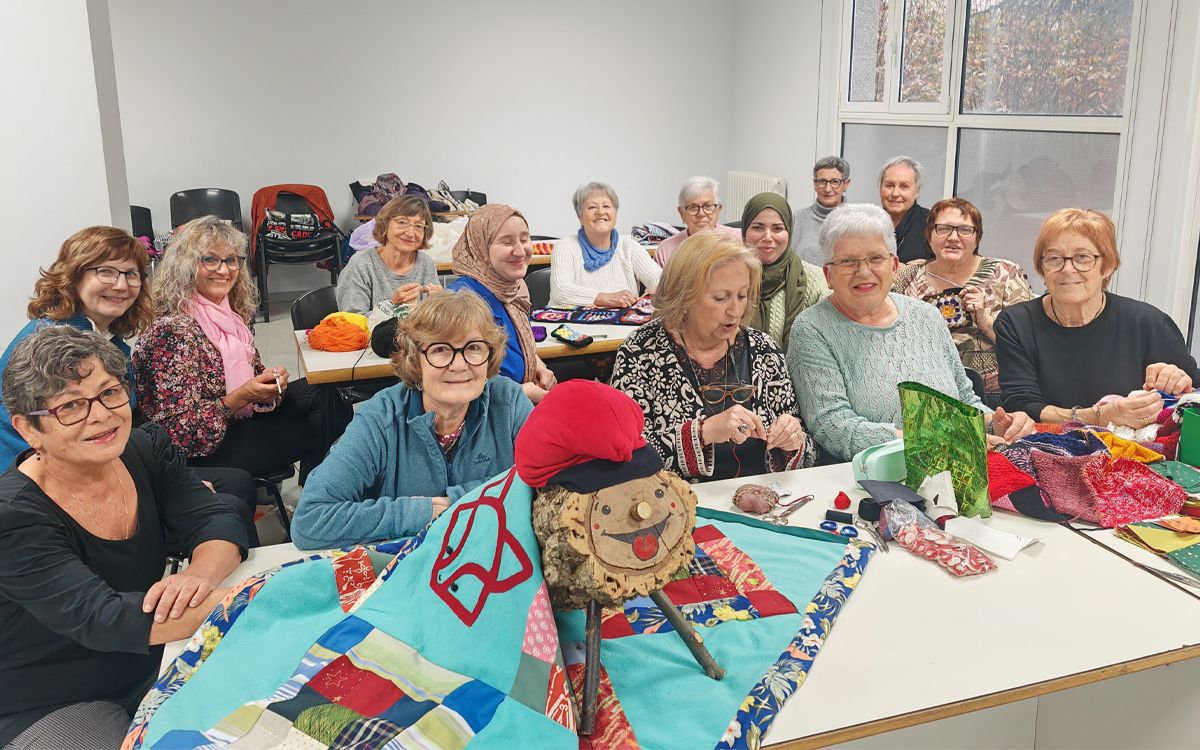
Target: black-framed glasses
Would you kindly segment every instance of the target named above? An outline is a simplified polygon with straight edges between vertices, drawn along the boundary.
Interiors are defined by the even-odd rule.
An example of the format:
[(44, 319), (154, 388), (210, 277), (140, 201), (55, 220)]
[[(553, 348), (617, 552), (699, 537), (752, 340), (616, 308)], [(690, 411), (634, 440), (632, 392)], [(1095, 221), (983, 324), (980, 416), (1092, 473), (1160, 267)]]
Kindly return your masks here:
[(710, 384), (699, 387), (698, 392), (701, 400), (708, 405), (719, 405), (728, 398), (736, 404), (745, 404), (755, 396), (756, 390), (753, 385), (739, 384), (726, 385), (718, 384)]
[(435, 342), (423, 349), (422, 353), (429, 365), (435, 368), (442, 369), (449, 367), (457, 356), (461, 354), (467, 365), (476, 366), (485, 364), (492, 355), (493, 348), (482, 340), (472, 340), (460, 347), (454, 347), (445, 342)]
[(122, 276), (125, 278), (126, 282), (129, 287), (140, 287), (143, 282), (143, 274), (140, 270), (123, 271), (119, 269), (107, 266), (97, 266), (84, 269), (87, 271), (93, 272), (100, 281), (108, 285), (115, 285)]
[(1043, 256), (1042, 263), (1043, 268), (1048, 271), (1057, 271), (1063, 269), (1067, 261), (1070, 261), (1075, 270), (1080, 271), (1086, 271), (1090, 270), (1095, 266), (1097, 261), (1101, 256), (1088, 253), (1078, 253), (1071, 256), (1063, 256), (1055, 254)]
[(940, 224), (933, 225), (933, 232), (939, 236), (943, 237), (947, 237), (952, 233), (957, 233), (960, 238), (969, 238), (974, 236), (977, 232), (977, 228), (971, 225), (962, 225)]
[(723, 206), (719, 203), (706, 203), (704, 204), (689, 204), (684, 207), (684, 211), (690, 215), (697, 216), (702, 212), (707, 215), (711, 215)]
[(837, 189), (841, 187), (848, 180), (835, 178), (831, 179), (822, 179), (813, 179), (814, 186), (819, 189), (822, 189), (828, 186)]
[(207, 270), (211, 272), (218, 271), (222, 265), (226, 266), (230, 271), (237, 271), (244, 265), (247, 259), (246, 256), (239, 255), (235, 255), (224, 258), (219, 258), (214, 256), (206, 255), (200, 258), (201, 265)]
[(90, 398), (83, 397), (71, 400), (57, 406), (28, 412), (26, 416), (53, 416), (64, 426), (70, 426), (81, 422), (88, 418), (91, 412), (93, 404), (98, 401), (110, 410), (115, 410), (126, 405), (130, 402), (130, 394), (127, 383), (108, 387), (97, 395)]

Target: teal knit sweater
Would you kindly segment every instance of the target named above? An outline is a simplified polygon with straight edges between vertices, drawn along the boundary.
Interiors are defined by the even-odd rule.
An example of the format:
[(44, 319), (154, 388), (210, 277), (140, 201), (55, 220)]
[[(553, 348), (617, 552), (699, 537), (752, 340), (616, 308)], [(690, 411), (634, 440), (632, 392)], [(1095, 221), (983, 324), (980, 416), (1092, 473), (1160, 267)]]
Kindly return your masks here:
[(863, 449), (894, 439), (901, 417), (897, 384), (906, 381), (917, 381), (990, 413), (974, 393), (940, 313), (930, 304), (894, 293), (889, 295), (899, 311), (897, 319), (890, 326), (876, 327), (854, 323), (835, 309), (828, 298), (803, 311), (794, 322), (786, 359), (799, 402), (802, 418), (818, 444), (839, 460), (848, 460)]
[(514, 439), (533, 407), (519, 384), (499, 375), (488, 380), (480, 397), (470, 405), (459, 445), (448, 463), (433, 433), (433, 413), (424, 411), (421, 393), (401, 384), (383, 390), (359, 407), (347, 430), (322, 463), (309, 475), (290, 528), (295, 545), (302, 549), (333, 548), (412, 535), (425, 527), (432, 518), (432, 497), (448, 496), (452, 504), (488, 479), (514, 466)]

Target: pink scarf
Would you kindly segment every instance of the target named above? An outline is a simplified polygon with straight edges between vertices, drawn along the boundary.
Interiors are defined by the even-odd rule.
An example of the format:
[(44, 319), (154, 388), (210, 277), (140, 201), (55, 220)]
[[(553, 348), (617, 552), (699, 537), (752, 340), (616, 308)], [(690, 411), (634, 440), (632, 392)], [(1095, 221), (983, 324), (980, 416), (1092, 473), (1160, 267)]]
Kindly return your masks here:
[[(227, 297), (218, 305), (197, 293), (193, 293), (187, 310), (222, 357), (227, 395), (254, 377), (254, 362), (256, 351), (253, 336), (244, 320), (232, 310)], [(237, 412), (236, 416), (243, 418), (250, 415), (253, 406), (247, 406)]]

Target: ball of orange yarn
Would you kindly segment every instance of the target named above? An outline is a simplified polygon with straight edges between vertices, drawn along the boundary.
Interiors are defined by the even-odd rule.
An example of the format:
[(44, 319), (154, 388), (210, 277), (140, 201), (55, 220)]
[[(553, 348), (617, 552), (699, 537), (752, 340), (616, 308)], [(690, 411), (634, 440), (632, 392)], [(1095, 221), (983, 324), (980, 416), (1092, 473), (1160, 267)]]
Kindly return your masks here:
[(341, 311), (336, 311), (325, 316), (322, 320), (325, 321), (336, 319), (341, 319), (356, 325), (364, 331), (369, 333), (369, 326), (367, 317), (361, 314), (357, 313)]
[(308, 340), (313, 349), (328, 351), (339, 352), (360, 350), (366, 348), (369, 340), (368, 333), (355, 323), (339, 317), (324, 320), (308, 332)]

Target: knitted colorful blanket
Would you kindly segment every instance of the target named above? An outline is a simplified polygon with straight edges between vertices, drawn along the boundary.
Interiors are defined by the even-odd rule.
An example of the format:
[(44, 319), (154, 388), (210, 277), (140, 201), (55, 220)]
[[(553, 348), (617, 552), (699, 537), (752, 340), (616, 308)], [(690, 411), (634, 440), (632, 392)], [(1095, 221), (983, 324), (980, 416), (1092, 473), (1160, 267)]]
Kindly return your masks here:
[(758, 747), (779, 709), (802, 682), (875, 549), (870, 544), (797, 529), (778, 530), (753, 520), (698, 520), (696, 558), (663, 591), (699, 629), (728, 674), (720, 683), (707, 678), (651, 601), (636, 599), (603, 615), (601, 710), (596, 731), (586, 740), (575, 735), (577, 709), (571, 684), (580, 682), (583, 630), (582, 612), (552, 613), (530, 518), (532, 491), (510, 470), (462, 499), (416, 538), (316, 555), (257, 575), (234, 589), (165, 671), (136, 714), (124, 748), (304, 748), (683, 747)]

